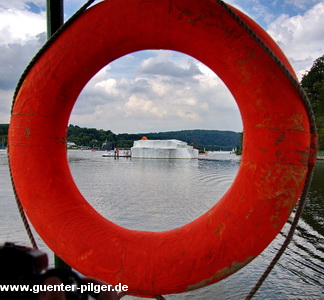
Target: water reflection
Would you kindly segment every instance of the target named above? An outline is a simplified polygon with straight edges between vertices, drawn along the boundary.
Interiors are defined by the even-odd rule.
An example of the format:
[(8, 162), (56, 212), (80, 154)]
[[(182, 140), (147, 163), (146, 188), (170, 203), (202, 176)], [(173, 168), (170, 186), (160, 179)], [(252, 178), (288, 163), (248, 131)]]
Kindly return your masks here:
[(181, 226), (195, 219), (215, 205), (230, 186), (237, 172), (239, 164), (239, 158), (232, 154), (226, 158), (226, 154), (221, 155), (223, 159), (193, 160), (176, 160), (132, 159), (122, 158), (116, 159), (98, 157), (97, 161), (92, 154), (91, 169), (85, 170), (83, 166), (76, 162), (74, 156), (79, 154), (73, 151), (70, 155), (70, 168), (81, 191), (92, 206), (104, 216), (110, 220), (120, 225), (131, 229), (155, 231), (163, 231)]

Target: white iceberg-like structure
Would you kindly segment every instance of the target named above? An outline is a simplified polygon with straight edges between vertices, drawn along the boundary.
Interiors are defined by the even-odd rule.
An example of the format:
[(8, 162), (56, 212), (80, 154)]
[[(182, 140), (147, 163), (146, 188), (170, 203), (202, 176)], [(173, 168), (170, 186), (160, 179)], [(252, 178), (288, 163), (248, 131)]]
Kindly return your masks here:
[(194, 159), (198, 158), (198, 150), (189, 145), (185, 142), (173, 139), (171, 140), (150, 140), (143, 138), (141, 140), (135, 141), (133, 146), (131, 149), (131, 158), (141, 158), (164, 159)]

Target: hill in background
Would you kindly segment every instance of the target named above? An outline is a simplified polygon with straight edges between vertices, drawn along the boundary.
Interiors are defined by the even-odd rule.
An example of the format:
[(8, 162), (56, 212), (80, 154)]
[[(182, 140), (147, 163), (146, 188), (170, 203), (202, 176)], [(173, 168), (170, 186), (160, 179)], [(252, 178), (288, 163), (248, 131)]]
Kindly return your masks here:
[[(129, 148), (133, 146), (133, 141), (141, 139), (144, 135), (149, 139), (157, 139), (161, 140), (170, 139), (175, 139), (183, 141), (199, 149), (203, 149), (211, 151), (217, 151), (221, 150), (228, 151), (241, 145), (241, 133), (230, 131), (208, 130), (187, 130), (149, 133), (129, 134), (125, 133), (119, 134), (115, 134), (109, 130), (90, 128), (84, 128), (74, 125), (68, 125), (67, 141), (74, 143), (79, 147), (84, 147), (96, 149), (102, 149), (104, 143), (107, 148)], [(8, 131), (8, 124), (0, 124), (0, 140), (5, 144), (2, 146), (6, 146)]]
[(217, 150), (231, 150), (241, 144), (241, 133), (230, 131), (206, 130), (187, 130), (163, 132), (151, 133), (127, 134), (128, 133), (115, 134), (109, 130), (105, 131), (101, 129), (99, 130), (92, 128), (82, 128), (78, 126), (69, 125), (67, 138), (69, 142), (73, 142), (79, 146), (85, 146), (98, 149), (102, 147), (102, 143), (106, 142), (111, 148), (129, 148), (133, 146), (133, 141), (141, 139), (144, 135), (149, 139), (157, 139), (161, 140), (170, 139), (177, 139), (183, 141), (200, 149), (219, 151)]
[(231, 131), (207, 130), (195, 130), (187, 130), (166, 132), (152, 133), (143, 133), (149, 139), (176, 139), (187, 142), (187, 143), (202, 149), (209, 150), (231, 150), (235, 148), (241, 144), (241, 134), (237, 132)]

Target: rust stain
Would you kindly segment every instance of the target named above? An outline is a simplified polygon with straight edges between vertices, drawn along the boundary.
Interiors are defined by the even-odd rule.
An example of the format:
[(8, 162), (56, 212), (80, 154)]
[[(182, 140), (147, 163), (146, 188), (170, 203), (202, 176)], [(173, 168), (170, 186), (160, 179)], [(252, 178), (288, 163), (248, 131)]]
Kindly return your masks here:
[(277, 162), (284, 162), (285, 160), (285, 158), (282, 152), (278, 150), (278, 151), (275, 152), (275, 157), (276, 155)]
[(278, 228), (279, 225), (276, 223), (282, 223), (282, 221), (279, 215), (279, 212), (276, 212), (276, 214), (271, 216), (270, 215), (270, 220), (272, 224), (273, 222), (273, 227), (274, 229)]
[(81, 254), (80, 254), (79, 258), (78, 256), (79, 261), (83, 261), (86, 260), (93, 255), (94, 252), (92, 248), (88, 249)]
[(195, 23), (203, 20), (204, 18), (205, 20), (205, 14), (203, 11), (200, 16), (194, 19), (188, 19), (187, 22), (190, 23)]
[(249, 219), (254, 212), (254, 210), (252, 207), (245, 216), (244, 218), (247, 220)]
[(276, 143), (275, 144), (277, 145), (281, 143), (286, 139), (285, 132), (282, 132), (279, 138), (276, 139)]
[(25, 129), (25, 135), (28, 139), (29, 138), (31, 133), (30, 134), (30, 129), (31, 128), (27, 127)]
[(234, 262), (228, 267), (223, 268), (223, 269), (218, 271), (212, 276), (198, 283), (191, 285), (187, 287), (187, 291), (194, 290), (203, 287), (207, 285), (211, 282), (215, 282), (232, 274), (240, 269), (254, 259), (254, 256), (252, 256), (247, 258), (244, 262), (240, 263), (241, 262)]
[[(245, 84), (245, 83), (249, 82), (249, 81), (251, 77), (250, 71), (248, 70), (249, 62), (256, 56), (255, 51), (256, 50), (250, 50), (245, 53), (244, 57), (241, 58), (235, 61), (235, 63), (237, 66), (238, 73), (241, 75), (241, 84)], [(231, 32), (229, 31), (227, 32), (229, 37), (235, 33), (235, 31)], [(240, 37), (235, 37), (238, 38)]]
[(217, 23), (219, 19), (215, 17), (215, 12), (204, 9), (201, 9), (201, 11), (194, 11), (188, 8), (184, 9), (184, 11), (183, 9), (177, 18), (179, 20), (183, 20), (189, 23), (194, 25), (199, 22), (204, 21), (205, 24), (209, 26), (213, 26)]
[(263, 92), (261, 88), (255, 88), (254, 93), (256, 95), (261, 98), (256, 98), (254, 104), (255, 104), (255, 108), (260, 112), (260, 110), (262, 111), (266, 111), (263, 107), (264, 103), (263, 105), (264, 100), (262, 96), (262, 92)]
[(187, 8), (183, 10), (179, 16), (178, 19), (181, 20), (184, 18), (186, 18), (188, 23), (193, 23), (193, 24), (197, 22), (201, 21), (205, 19), (206, 15), (204, 11), (201, 12), (200, 16), (196, 17), (194, 17), (194, 12), (191, 10)]
[(193, 12), (189, 9), (187, 8), (183, 10), (178, 18), (179, 19), (181, 19), (186, 16), (192, 16), (193, 14)]
[(210, 217), (213, 213), (213, 211), (211, 210), (206, 213), (206, 217), (208, 221), (209, 224), (212, 224), (212, 221)]
[(303, 165), (307, 166), (309, 161), (310, 154), (309, 151), (296, 151), (300, 154), (301, 158), (300, 161)]
[[(238, 39), (240, 39), (242, 35), (243, 34), (239, 32), (238, 33), (236, 29), (232, 29), (232, 28), (225, 25), (222, 25), (222, 29), (223, 29), (225, 34), (224, 39), (225, 40), (227, 40), (233, 37), (233, 38)], [(236, 63), (241, 61), (240, 60), (236, 62)]]
[[(298, 187), (300, 187), (305, 177), (307, 170), (307, 166), (302, 167), (292, 166), (278, 165), (276, 169), (273, 170), (269, 176), (269, 170), (265, 168), (262, 172), (261, 181), (254, 183), (258, 189), (262, 191), (259, 196), (259, 201), (266, 201), (275, 206), (273, 213), (269, 218), (269, 221), (273, 224), (273, 228), (275, 229), (283, 225), (283, 221), (292, 211), (295, 205), (296, 200), (298, 197)], [(280, 153), (276, 154), (280, 157)]]
[(217, 226), (214, 231), (213, 234), (216, 235), (220, 236), (220, 237), (222, 236), (226, 226), (225, 225), (222, 221), (221, 223), (217, 224)]
[[(282, 113), (280, 116), (282, 120), (279, 124), (273, 116), (269, 115), (265, 115), (263, 120), (262, 123), (257, 124), (256, 123), (255, 128), (266, 128), (272, 130), (281, 130), (298, 131), (305, 132), (305, 128), (303, 126), (304, 115), (299, 113), (295, 113), (291, 115), (287, 114), (286, 119)], [(280, 136), (278, 142), (281, 142), (280, 138), (285, 138), (283, 136), (281, 137)]]
[(248, 169), (252, 170), (256, 170), (257, 166), (257, 165), (256, 163), (252, 163), (252, 162), (247, 161), (242, 163), (242, 167), (246, 167)]
[(246, 202), (246, 196), (242, 194), (240, 194), (239, 197), (239, 202), (242, 203)]
[(260, 123), (255, 125), (255, 128), (266, 128), (273, 129), (272, 122), (273, 124), (273, 116), (266, 114), (264, 116), (264, 120)]
[(292, 130), (303, 131), (305, 130), (302, 124), (302, 123), (304, 119), (304, 115), (300, 113), (296, 113), (291, 116), (291, 117), (287, 119), (287, 129)]

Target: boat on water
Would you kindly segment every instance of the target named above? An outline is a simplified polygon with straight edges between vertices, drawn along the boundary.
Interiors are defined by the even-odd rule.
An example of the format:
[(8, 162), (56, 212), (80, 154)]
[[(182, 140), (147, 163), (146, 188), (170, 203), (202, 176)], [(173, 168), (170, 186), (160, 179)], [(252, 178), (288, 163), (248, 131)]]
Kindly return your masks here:
[(107, 153), (102, 154), (102, 157), (131, 157), (131, 151), (128, 149), (117, 149), (119, 148), (112, 150), (105, 152)]
[(133, 146), (131, 149), (131, 154), (132, 158), (140, 158), (163, 159), (198, 159), (198, 150), (189, 145), (185, 142), (178, 140), (174, 139), (168, 140), (148, 140), (145, 136), (141, 140), (135, 141)]
[(198, 153), (199, 157), (206, 156), (208, 156), (208, 150), (207, 152), (204, 148), (204, 150), (201, 149), (197, 151), (200, 151)]

